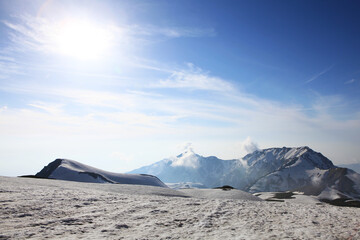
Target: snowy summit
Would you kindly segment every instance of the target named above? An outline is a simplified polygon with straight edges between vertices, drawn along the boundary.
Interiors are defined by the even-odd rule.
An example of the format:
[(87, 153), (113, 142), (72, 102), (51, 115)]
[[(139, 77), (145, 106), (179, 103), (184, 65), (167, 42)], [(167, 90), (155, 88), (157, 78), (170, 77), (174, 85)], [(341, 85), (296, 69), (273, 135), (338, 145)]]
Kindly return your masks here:
[(61, 159), (57, 159), (46, 166), (38, 173), (34, 176), (41, 178), (46, 178), (63, 180), (83, 182), (102, 183), (132, 184), (145, 185), (157, 186), (162, 187), (168, 187), (156, 177), (151, 175), (143, 174), (128, 174), (114, 173), (101, 170), (78, 162), (73, 160)]

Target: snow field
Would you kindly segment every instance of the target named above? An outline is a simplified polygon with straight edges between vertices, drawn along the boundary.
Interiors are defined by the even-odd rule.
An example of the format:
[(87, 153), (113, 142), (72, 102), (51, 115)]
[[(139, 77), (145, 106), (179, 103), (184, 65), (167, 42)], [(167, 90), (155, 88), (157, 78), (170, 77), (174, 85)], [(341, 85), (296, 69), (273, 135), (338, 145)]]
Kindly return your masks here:
[(238, 199), (213, 199), (191, 198), (182, 192), (163, 188), (136, 185), (98, 184), (81, 183), (65, 181), (38, 179), (12, 178), (0, 177), (0, 239), (47, 239), (178, 239), (328, 239), (360, 239), (360, 209), (331, 206), (327, 205), (301, 204), (286, 202), (251, 201)]

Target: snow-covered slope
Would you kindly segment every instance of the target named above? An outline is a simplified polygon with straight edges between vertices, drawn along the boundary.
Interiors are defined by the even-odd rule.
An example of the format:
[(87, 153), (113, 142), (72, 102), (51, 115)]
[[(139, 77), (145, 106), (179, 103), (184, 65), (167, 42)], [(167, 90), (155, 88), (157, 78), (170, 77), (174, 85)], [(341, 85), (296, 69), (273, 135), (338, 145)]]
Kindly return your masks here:
[(104, 183), (131, 184), (156, 186), (163, 187), (167, 187), (163, 182), (156, 177), (151, 175), (143, 174), (126, 174), (114, 173), (105, 171), (83, 164), (76, 161), (64, 159), (57, 159), (46, 166), (38, 173), (34, 176), (41, 178), (47, 178), (81, 182)]
[(130, 173), (143, 173), (152, 174), (158, 176), (162, 181), (171, 183), (184, 182), (194, 182), (201, 183), (209, 187), (217, 187), (225, 185), (229, 185), (242, 190), (254, 192), (301, 191), (308, 195), (319, 195), (329, 189), (333, 189), (341, 193), (340, 197), (345, 198), (355, 198), (360, 199), (360, 175), (353, 171), (345, 168), (339, 168), (333, 165), (331, 161), (320, 153), (314, 151), (308, 147), (304, 147), (288, 148), (284, 147), (282, 148), (272, 148), (256, 151), (247, 155), (243, 159), (227, 160), (222, 160), (216, 157), (204, 157), (195, 153), (190, 149), (176, 157), (165, 159), (157, 163), (134, 170)]
[(12, 178), (0, 176), (0, 239), (143, 239), (236, 239), (257, 240), (280, 239), (324, 239), (328, 240), (343, 239), (360, 239), (360, 208), (341, 208), (319, 203), (309, 197), (305, 199), (289, 198), (282, 202), (258, 201), (259, 199), (237, 190), (224, 191), (219, 189), (208, 189), (204, 190), (192, 189), (177, 191), (172, 189), (140, 185), (83, 183), (67, 181), (42, 180), (30, 178)]

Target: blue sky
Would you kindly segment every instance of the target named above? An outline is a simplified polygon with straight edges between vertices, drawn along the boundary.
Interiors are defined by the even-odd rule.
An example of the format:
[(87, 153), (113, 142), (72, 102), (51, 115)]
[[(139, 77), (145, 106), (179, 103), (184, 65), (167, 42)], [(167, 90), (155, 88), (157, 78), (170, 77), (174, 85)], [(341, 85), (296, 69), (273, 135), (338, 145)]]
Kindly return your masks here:
[(56, 158), (68, 158), (111, 171), (125, 172), (179, 153), (182, 147), (191, 143), (196, 152), (205, 156), (214, 155), (224, 159), (241, 158), (254, 143), (260, 148), (306, 145), (322, 153), (337, 164), (360, 162), (360, 151), (358, 147), (360, 140), (360, 29), (360, 3), (355, 1), (100, 1), (25, 1), (3, 0), (0, 6), (0, 175), (32, 174)]

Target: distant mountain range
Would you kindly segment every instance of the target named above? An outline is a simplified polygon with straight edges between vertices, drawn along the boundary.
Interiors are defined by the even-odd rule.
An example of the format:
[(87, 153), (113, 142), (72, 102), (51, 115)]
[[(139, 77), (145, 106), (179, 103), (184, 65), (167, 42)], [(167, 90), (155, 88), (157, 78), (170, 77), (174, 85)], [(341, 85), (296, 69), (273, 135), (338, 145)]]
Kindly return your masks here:
[(101, 170), (78, 162), (73, 160), (61, 159), (57, 159), (46, 166), (38, 173), (34, 177), (40, 178), (44, 178), (64, 180), (73, 181), (83, 182), (102, 183), (114, 183), (129, 184), (146, 185), (163, 187), (167, 187), (163, 182), (156, 177), (146, 174), (128, 174), (114, 173)]
[(355, 171), (360, 174), (360, 163), (354, 163), (350, 164), (343, 164), (339, 165), (339, 167), (348, 168)]
[(174, 188), (212, 188), (227, 185), (252, 193), (261, 192), (276, 192), (295, 191), (302, 192), (307, 195), (314, 195), (320, 200), (341, 205), (355, 205), (360, 206), (360, 175), (351, 169), (334, 166), (332, 162), (320, 153), (314, 151), (308, 147), (288, 148), (284, 147), (259, 150), (247, 155), (243, 159), (222, 160), (214, 156), (204, 157), (197, 154), (190, 148), (176, 157), (171, 157), (147, 166), (137, 169), (125, 174), (108, 172), (72, 160), (62, 159), (57, 159), (42, 169), (35, 177), (84, 182), (147, 185), (163, 187), (167, 187), (164, 182)]
[(282, 148), (271, 148), (262, 150), (258, 150), (248, 155), (241, 159), (227, 160), (222, 160), (214, 156), (206, 157), (201, 156), (195, 153), (190, 149), (175, 157), (169, 158), (141, 168), (132, 171), (129, 173), (142, 173), (154, 175), (160, 178), (163, 182), (170, 183), (189, 182), (200, 183), (208, 187), (216, 187), (225, 185), (229, 185), (239, 189), (251, 192), (264, 192), (268, 191), (272, 192), (283, 191), (301, 191), (308, 195), (314, 195), (320, 198), (331, 200), (338, 199), (360, 199), (360, 175), (354, 171), (346, 168), (335, 167), (331, 161), (320, 153), (314, 151), (308, 147), (304, 147), (288, 148), (284, 147)]

